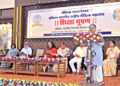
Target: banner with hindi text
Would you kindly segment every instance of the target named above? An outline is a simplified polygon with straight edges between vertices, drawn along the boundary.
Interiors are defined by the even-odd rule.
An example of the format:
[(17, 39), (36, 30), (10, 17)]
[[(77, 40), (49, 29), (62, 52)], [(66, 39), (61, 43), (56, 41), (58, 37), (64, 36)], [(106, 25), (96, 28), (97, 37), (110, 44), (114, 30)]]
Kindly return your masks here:
[(53, 37), (71, 37), (74, 33), (87, 32), (89, 29), (89, 25), (92, 24), (96, 24), (97, 28), (97, 31), (102, 33), (104, 35), (120, 35), (120, 30), (119, 32), (120, 24), (120, 3), (118, 2), (119, 3), (114, 3), (100, 4), (92, 5), (74, 6), (65, 7), (53, 8), (46, 9), (34, 10), (28, 11), (27, 29), (27, 38), (36, 38)]

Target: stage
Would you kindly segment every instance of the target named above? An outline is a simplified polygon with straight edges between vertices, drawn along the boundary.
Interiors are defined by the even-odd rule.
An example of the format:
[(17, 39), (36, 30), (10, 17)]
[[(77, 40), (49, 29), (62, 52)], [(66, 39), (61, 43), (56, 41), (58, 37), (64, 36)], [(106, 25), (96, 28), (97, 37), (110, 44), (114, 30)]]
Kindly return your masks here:
[[(8, 73), (0, 73), (0, 78), (15, 79), (23, 80), (30, 81), (42, 81), (56, 83), (61, 83), (72, 84), (76, 84), (76, 83), (81, 81), (85, 81), (84, 76), (81, 74), (77, 75), (73, 74), (66, 74), (66, 76), (64, 77), (60, 77), (59, 79), (55, 76), (38, 76), (30, 75), (20, 74), (16, 75)], [(120, 86), (120, 75), (116, 77), (104, 77), (104, 80), (105, 86)]]

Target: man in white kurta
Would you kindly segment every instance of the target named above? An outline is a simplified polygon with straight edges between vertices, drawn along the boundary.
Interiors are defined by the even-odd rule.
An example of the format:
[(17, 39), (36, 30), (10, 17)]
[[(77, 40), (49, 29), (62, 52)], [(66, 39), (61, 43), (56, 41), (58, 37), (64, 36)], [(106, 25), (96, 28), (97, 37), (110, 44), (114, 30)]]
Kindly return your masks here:
[[(103, 38), (101, 38), (102, 39), (102, 42), (99, 43), (93, 43), (93, 49), (94, 49), (94, 51), (95, 51), (96, 55), (93, 57), (93, 64), (95, 64), (97, 66), (96, 69), (93, 69), (93, 79), (94, 79), (94, 82), (101, 83), (103, 81), (103, 74), (102, 74), (102, 64), (103, 64), (103, 51), (102, 51), (102, 47), (104, 45), (104, 41)], [(89, 30), (91, 33), (96, 33), (96, 25), (95, 24), (92, 24), (89, 26)], [(101, 36), (102, 37), (102, 36)]]
[[(80, 43), (80, 46), (76, 48), (76, 49), (73, 53), (73, 54), (75, 57), (74, 58), (69, 61), (71, 62), (69, 62), (72, 69), (73, 74), (74, 73), (78, 73), (76, 74), (80, 73), (80, 69), (83, 56), (84, 57), (86, 57), (86, 53), (87, 51), (86, 46), (85, 48), (83, 43)], [(77, 63), (77, 69), (75, 68), (74, 63)]]

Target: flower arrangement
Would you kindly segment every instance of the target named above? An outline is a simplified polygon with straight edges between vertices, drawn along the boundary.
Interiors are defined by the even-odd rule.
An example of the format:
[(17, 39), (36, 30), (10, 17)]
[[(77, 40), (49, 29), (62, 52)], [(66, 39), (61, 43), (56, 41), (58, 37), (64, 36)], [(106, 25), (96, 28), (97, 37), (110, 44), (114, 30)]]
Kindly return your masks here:
[(48, 58), (32, 58), (24, 57), (23, 57), (16, 58), (16, 61), (23, 62), (43, 62), (54, 63), (58, 63), (62, 62), (62, 60), (58, 58), (46, 59)]
[(47, 82), (41, 81), (28, 81), (16, 79), (8, 79), (0, 78), (0, 86), (78, 86), (80, 85), (72, 84), (58, 83)]
[(86, 71), (84, 71), (84, 78), (86, 79), (87, 83), (91, 83), (95, 81), (88, 75)]
[(101, 37), (100, 33), (91, 33), (87, 32), (87, 33), (73, 34), (73, 41), (76, 43), (82, 42), (85, 43), (95, 42), (98, 43), (102, 41), (102, 37)]
[(58, 58), (51, 58), (53, 59), (45, 58), (39, 58), (39, 60), (38, 58), (39, 62), (43, 62), (52, 63), (58, 63), (62, 62), (62, 59)]
[(96, 54), (92, 46), (92, 43), (98, 43), (103, 41), (102, 37), (101, 37), (100, 33), (93, 33), (87, 32), (87, 33), (73, 34), (73, 41), (77, 44), (81, 42), (81, 43), (85, 43), (83, 44), (89, 48), (87, 49), (90, 49), (92, 53), (91, 52), (93, 58)]
[(54, 63), (58, 63), (62, 62), (62, 59), (60, 58), (51, 58), (53, 59), (45, 58), (36, 58), (22, 57), (0, 57), (0, 61), (12, 61), (25, 62), (43, 62)]
[(90, 62), (90, 61), (87, 57), (84, 62), (86, 66), (87, 65), (88, 65), (93, 68), (96, 68), (97, 66)]
[(0, 61), (15, 61), (15, 57), (0, 57)]
[(17, 59), (16, 57), (16, 61), (21, 62), (38, 62), (38, 59), (36, 58), (22, 57), (18, 57)]

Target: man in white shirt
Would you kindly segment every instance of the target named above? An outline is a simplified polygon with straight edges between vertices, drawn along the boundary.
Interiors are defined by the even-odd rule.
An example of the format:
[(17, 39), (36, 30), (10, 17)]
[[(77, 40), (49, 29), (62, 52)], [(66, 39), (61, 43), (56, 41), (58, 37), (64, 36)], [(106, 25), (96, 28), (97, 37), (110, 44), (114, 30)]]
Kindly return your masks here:
[[(24, 42), (24, 49), (23, 47), (20, 53), (20, 56), (18, 57), (28, 57), (32, 56), (32, 50), (29, 46), (29, 43), (28, 42)], [(26, 70), (28, 70), (28, 64), (26, 64)], [(31, 71), (33, 68), (32, 67), (32, 63), (31, 66)]]
[[(86, 57), (87, 50), (83, 43), (80, 43), (80, 47), (79, 45), (73, 53), (74, 57), (75, 56), (74, 58), (69, 61), (71, 62), (69, 62), (72, 69), (72, 72), (75, 73), (79, 74), (80, 73), (80, 69), (83, 56), (84, 57)], [(77, 69), (75, 68), (74, 63), (77, 63)]]
[(20, 56), (18, 57), (28, 57), (32, 55), (32, 49), (29, 47), (29, 43), (27, 42), (24, 43), (24, 49), (23, 47), (20, 53)]

